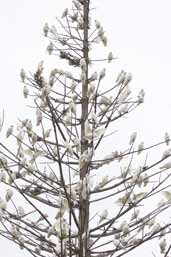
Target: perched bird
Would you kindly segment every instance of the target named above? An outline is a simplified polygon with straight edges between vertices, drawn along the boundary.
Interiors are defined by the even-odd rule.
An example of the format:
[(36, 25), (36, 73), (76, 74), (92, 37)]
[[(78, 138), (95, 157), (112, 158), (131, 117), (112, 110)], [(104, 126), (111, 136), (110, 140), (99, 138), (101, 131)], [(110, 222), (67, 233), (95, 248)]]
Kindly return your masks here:
[(108, 213), (107, 209), (104, 209), (100, 215), (100, 218), (99, 223), (100, 223), (105, 219), (107, 218), (108, 214)]
[(7, 202), (11, 199), (13, 195), (13, 191), (11, 189), (7, 189), (6, 193), (5, 198)]
[(169, 162), (168, 162), (159, 168), (162, 169), (170, 169), (171, 167), (171, 161)]
[(128, 74), (127, 73), (123, 82), (124, 86), (128, 85), (128, 84), (132, 79), (132, 75), (133, 74), (129, 73)]
[(169, 145), (170, 137), (168, 133), (166, 131), (164, 138), (165, 142), (167, 146)]
[(22, 82), (25, 82), (26, 74), (23, 68), (22, 68), (20, 72), (20, 75)]
[(165, 253), (167, 244), (166, 241), (166, 240), (164, 237), (162, 240), (161, 238), (159, 245), (160, 249), (160, 253), (163, 254)]
[(52, 129), (50, 128), (51, 129), (47, 129), (44, 133), (44, 137), (47, 138), (49, 137)]
[(43, 28), (44, 36), (47, 37), (48, 36), (49, 28), (48, 23), (45, 23), (44, 27)]
[(132, 145), (135, 141), (137, 136), (137, 132), (133, 132), (130, 137), (130, 139), (129, 144)]
[(29, 91), (27, 87), (26, 88), (26, 84), (23, 89), (23, 92), (24, 98), (27, 98), (29, 93)]
[(124, 82), (126, 74), (127, 73), (123, 71), (125, 70), (121, 70), (121, 71), (118, 75), (115, 82), (116, 82), (118, 86)]
[(109, 63), (114, 59), (113, 54), (112, 52), (109, 52), (108, 57), (108, 63)]
[(66, 8), (63, 12), (62, 17), (60, 18), (65, 18), (68, 14), (68, 8)]
[(106, 73), (106, 69), (104, 67), (100, 73), (99, 80), (103, 79), (105, 77)]
[(91, 76), (89, 80), (92, 81), (97, 80), (98, 75), (97, 72), (94, 72)]
[(8, 129), (6, 133), (6, 138), (8, 138), (11, 134), (12, 136), (14, 126), (12, 124)]
[(138, 150), (137, 154), (139, 154), (143, 151), (144, 147), (144, 142), (142, 142), (138, 145), (138, 149), (137, 152)]

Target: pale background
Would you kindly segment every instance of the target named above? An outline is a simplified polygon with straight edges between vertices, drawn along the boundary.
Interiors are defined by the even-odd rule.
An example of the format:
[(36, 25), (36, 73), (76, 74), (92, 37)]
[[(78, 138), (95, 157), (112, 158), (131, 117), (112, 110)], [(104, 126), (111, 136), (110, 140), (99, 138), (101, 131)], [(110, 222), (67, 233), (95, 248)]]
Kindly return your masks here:
[[(132, 91), (138, 92), (143, 87), (146, 93), (145, 104), (139, 108), (130, 120), (128, 127), (124, 127), (123, 130), (138, 130), (142, 138), (147, 142), (151, 143), (161, 140), (165, 131), (171, 132), (171, 125), (170, 121), (171, 105), (170, 97), (171, 91), (171, 49), (171, 31), (170, 27), (171, 21), (171, 0), (118, 0), (97, 0), (93, 2), (98, 8), (99, 18), (102, 22), (108, 33), (110, 44), (114, 52), (119, 58), (112, 68), (114, 74), (122, 68), (133, 73)], [(63, 1), (52, 0), (21, 0), (7, 1), (0, 0), (0, 30), (1, 34), (0, 49), (0, 66), (1, 70), (0, 95), (0, 112), (5, 109), (5, 127), (15, 122), (18, 117), (23, 117), (26, 112), (25, 103), (22, 96), (22, 87), (19, 81), (19, 73), (21, 68), (28, 70), (34, 70), (37, 63), (45, 57), (45, 51), (47, 43), (42, 36), (42, 27), (46, 21), (52, 25), (55, 20), (55, 16), (61, 16), (62, 8), (72, 1), (62, 0)], [(0, 238), (0, 256), (12, 257), (29, 256), (25, 251), (20, 251), (17, 246), (12, 243)], [(148, 250), (148, 256), (152, 256), (152, 253)], [(142, 256), (147, 253), (142, 252)]]

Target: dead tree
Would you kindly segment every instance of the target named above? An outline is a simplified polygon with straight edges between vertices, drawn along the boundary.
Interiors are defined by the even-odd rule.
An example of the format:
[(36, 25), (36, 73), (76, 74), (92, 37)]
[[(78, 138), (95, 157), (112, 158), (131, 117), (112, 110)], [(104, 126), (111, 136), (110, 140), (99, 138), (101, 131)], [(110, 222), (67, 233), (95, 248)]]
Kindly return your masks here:
[[(23, 93), (35, 115), (33, 119), (19, 120), (16, 126), (11, 126), (5, 134), (9, 141), (1, 140), (0, 145), (0, 179), (3, 191), (0, 200), (0, 235), (16, 243), (22, 249), (26, 249), (34, 256), (56, 256), (61, 257), (68, 256), (87, 257), (114, 256), (119, 257), (125, 255), (149, 241), (154, 240), (159, 246), (160, 253), (167, 257), (170, 250), (170, 245), (166, 243), (170, 233), (170, 219), (161, 219), (171, 205), (170, 176), (171, 161), (162, 162), (170, 157), (170, 150), (168, 146), (170, 141), (169, 134), (165, 133), (163, 140), (155, 145), (149, 146), (141, 142), (137, 145), (137, 132), (133, 132), (128, 141), (125, 148), (116, 149), (115, 142), (117, 136), (116, 125), (121, 120), (126, 117), (144, 102), (144, 89), (140, 90), (138, 96), (133, 97), (130, 88), (132, 77), (131, 73), (122, 70), (115, 80), (111, 81), (109, 86), (107, 67), (117, 58), (110, 52), (106, 54), (107, 40), (106, 33), (99, 21), (90, 19), (96, 11), (91, 0), (74, 0), (70, 8), (65, 9), (62, 15), (62, 19), (57, 19), (57, 25), (51, 27), (46, 23), (43, 28), (44, 35), (50, 42), (47, 48), (49, 55), (56, 59), (56, 67), (48, 71), (43, 61), (39, 63), (35, 72), (26, 72), (23, 68), (20, 74), (23, 85)], [(157, 148), (165, 145), (166, 149), (158, 161), (150, 161), (148, 153)]]

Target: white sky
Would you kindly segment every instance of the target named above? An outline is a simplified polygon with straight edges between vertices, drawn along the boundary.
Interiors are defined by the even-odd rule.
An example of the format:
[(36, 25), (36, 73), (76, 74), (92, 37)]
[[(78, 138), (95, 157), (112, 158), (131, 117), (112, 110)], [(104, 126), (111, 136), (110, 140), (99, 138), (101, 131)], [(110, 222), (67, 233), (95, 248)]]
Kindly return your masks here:
[[(138, 130), (143, 138), (147, 141), (154, 142), (159, 141), (162, 137), (165, 131), (171, 132), (171, 125), (170, 118), (171, 104), (170, 100), (171, 90), (171, 49), (171, 31), (170, 27), (171, 21), (171, 0), (117, 0), (95, 0), (94, 2), (98, 8), (99, 17), (107, 31), (110, 42), (110, 46), (119, 58), (113, 67), (114, 74), (122, 68), (133, 73), (132, 91), (138, 92), (143, 87), (146, 92), (145, 104), (138, 109), (135, 114), (129, 125), (129, 130)], [(62, 7), (66, 6), (72, 0), (64, 0), (60, 1), (54, 0), (17, 0), (13, 1), (9, 0), (4, 1), (0, 0), (0, 30), (1, 34), (0, 49), (0, 65), (1, 69), (0, 98), (0, 111), (5, 110), (5, 120), (6, 124), (10, 124), (16, 121), (17, 117), (22, 116), (25, 109), (25, 102), (22, 96), (22, 87), (19, 81), (19, 72), (22, 67), (27, 70), (33, 70), (39, 61), (44, 58), (47, 43), (42, 36), (42, 27), (45, 22), (52, 24), (55, 20), (55, 16), (61, 16)], [(0, 239), (1, 255), (8, 257), (18, 257), (23, 256), (23, 252), (11, 243)]]

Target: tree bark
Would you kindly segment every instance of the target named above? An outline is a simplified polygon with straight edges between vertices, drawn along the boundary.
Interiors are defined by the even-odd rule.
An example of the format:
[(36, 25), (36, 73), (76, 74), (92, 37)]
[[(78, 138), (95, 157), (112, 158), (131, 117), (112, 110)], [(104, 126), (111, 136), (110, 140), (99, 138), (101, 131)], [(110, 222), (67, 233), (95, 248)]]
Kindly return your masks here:
[[(88, 117), (88, 99), (87, 95), (88, 89), (88, 75), (89, 49), (88, 38), (89, 16), (89, 0), (85, 0), (84, 2), (83, 13), (84, 31), (83, 46), (83, 58), (85, 59), (86, 65), (85, 75), (85, 79), (82, 83), (82, 95), (81, 126), (81, 154), (88, 149), (88, 142), (85, 138), (85, 122)], [(88, 251), (88, 240), (89, 208), (89, 197), (88, 195), (86, 200), (82, 198), (82, 193), (80, 193), (80, 207), (79, 214), (80, 230), (79, 245), (80, 249), (79, 257), (88, 256), (89, 256)], [(80, 179), (82, 182), (88, 173), (88, 163), (87, 163), (81, 168), (80, 173)]]

